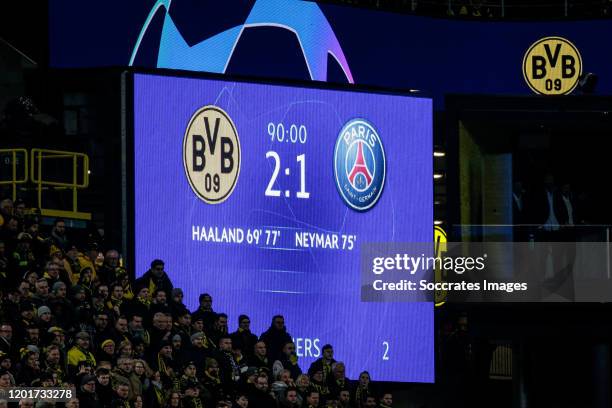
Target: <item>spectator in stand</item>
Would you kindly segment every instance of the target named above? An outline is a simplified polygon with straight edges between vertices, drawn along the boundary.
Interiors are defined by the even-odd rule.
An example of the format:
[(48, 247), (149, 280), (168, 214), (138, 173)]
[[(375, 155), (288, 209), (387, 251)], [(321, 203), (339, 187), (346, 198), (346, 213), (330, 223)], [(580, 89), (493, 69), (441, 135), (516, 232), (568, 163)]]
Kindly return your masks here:
[(317, 370), (321, 369), (323, 373), (323, 382), (326, 382), (330, 376), (332, 371), (332, 364), (336, 362), (333, 357), (333, 347), (329, 344), (325, 344), (322, 349), (322, 357), (314, 361), (310, 366), (309, 371), (313, 370)]
[(170, 299), (169, 304), (172, 316), (176, 320), (179, 315), (185, 315), (185, 314), (189, 315), (189, 312), (186, 306), (183, 302), (184, 294), (182, 288), (173, 288)]
[(38, 262), (41, 262), (45, 259), (46, 253), (51, 243), (51, 239), (44, 236), (40, 230), (39, 220), (36, 218), (27, 218), (24, 224), (24, 232), (29, 234), (32, 239), (30, 247), (34, 255)]
[(111, 403), (111, 408), (131, 408), (128, 398), (129, 392), (129, 385), (126, 383), (118, 383), (113, 386), (114, 391), (114, 395), (113, 399)]
[(320, 406), (319, 403), (319, 395), (317, 391), (310, 389), (306, 394), (305, 403), (304, 408), (317, 408)]
[(126, 270), (121, 270), (117, 278), (117, 282), (122, 286), (123, 292), (123, 298), (122, 296), (123, 301), (129, 301), (133, 299), (134, 297), (134, 293)]
[(96, 377), (96, 393), (98, 396), (99, 401), (102, 407), (110, 407), (112, 400), (113, 396), (113, 392), (111, 383), (110, 372), (107, 368), (98, 368), (95, 373)]
[(191, 322), (191, 316), (188, 310), (186, 308), (176, 313), (176, 316), (173, 311), (173, 316), (175, 319), (173, 330), (174, 334), (175, 333), (181, 337), (181, 342), (184, 346), (191, 342), (192, 329)]
[(215, 318), (212, 330), (209, 331), (209, 336), (208, 336), (215, 345), (218, 344), (220, 339), (224, 337), (228, 336), (228, 316), (224, 313), (218, 313)]
[(253, 355), (254, 347), (258, 340), (257, 336), (250, 331), (250, 318), (246, 315), (240, 315), (238, 319), (238, 330), (230, 334), (231, 339), (234, 346), (239, 346), (247, 358)]
[(196, 379), (187, 381), (183, 390), (183, 394), (182, 403), (185, 408), (202, 408), (203, 403), (200, 397), (200, 388), (199, 384)]
[(282, 355), (279, 359), (274, 362), (272, 372), (275, 377), (284, 369), (288, 370), (291, 374), (292, 379), (296, 380), (299, 375), (302, 374), (302, 371), (298, 364), (298, 357), (296, 353), (295, 345), (292, 341), (288, 341), (283, 347), (282, 351)]
[(338, 397), (338, 407), (341, 408), (347, 408), (351, 406), (351, 398), (350, 393), (348, 389), (344, 389), (339, 392)]
[(310, 383), (311, 383), (310, 388), (318, 392), (319, 396), (320, 404), (325, 406), (328, 399), (331, 395), (330, 390), (328, 385), (324, 379), (323, 369), (320, 365), (311, 366), (308, 374), (311, 380)]
[(202, 384), (206, 389), (211, 398), (204, 403), (211, 405), (215, 403), (215, 401), (219, 401), (224, 399), (227, 393), (225, 392), (224, 385), (221, 380), (219, 373), (219, 363), (213, 358), (207, 358), (205, 361), (204, 375), (201, 380)]
[(345, 366), (343, 362), (336, 362), (332, 364), (332, 375), (327, 378), (327, 381), (330, 389), (331, 395), (338, 396), (342, 390), (348, 390), (349, 385), (349, 381), (345, 375)]
[(355, 405), (359, 408), (366, 407), (366, 404), (369, 397), (375, 396), (370, 383), (370, 375), (367, 371), (363, 371), (359, 376), (359, 381), (356, 388), (354, 392)]
[(20, 307), (21, 319), (16, 324), (18, 335), (16, 339), (18, 341), (26, 336), (26, 329), (35, 325), (34, 319), (35, 313), (35, 305), (29, 300), (22, 300), (20, 303)]
[(75, 245), (71, 245), (66, 253), (66, 255), (63, 259), (63, 263), (64, 269), (67, 273), (72, 283), (77, 283), (80, 277), (81, 267), (78, 260), (80, 254), (77, 247)]
[(392, 394), (390, 393), (384, 393), (381, 398), (379, 404), (379, 408), (392, 408)]
[(55, 262), (47, 262), (45, 266), (45, 271), (43, 277), (47, 282), (49, 288), (52, 288), (55, 283), (62, 282), (66, 285), (70, 285), (71, 281), (66, 272), (61, 270), (61, 268), (59, 264)]
[(21, 302), (22, 298), (19, 288), (13, 287), (9, 287), (6, 291), (6, 297), (0, 304), (0, 321), (4, 320), (11, 321), (15, 319), (19, 314), (19, 303)]
[[(13, 272), (12, 276), (22, 276), (25, 272), (33, 270), (37, 268), (36, 259), (31, 249), (32, 238), (29, 233), (21, 232), (16, 235), (16, 245), (12, 255), (11, 263)], [(9, 226), (10, 222), (15, 219), (9, 219)]]
[(0, 369), (0, 390), (4, 390), (12, 386), (11, 380), (11, 376), (10, 372), (5, 369)]
[(301, 406), (297, 391), (294, 387), (289, 387), (285, 392), (284, 396), (279, 397), (278, 402), (280, 408), (298, 408)]
[(261, 335), (260, 340), (266, 344), (269, 359), (273, 361), (278, 360), (283, 356), (283, 348), (287, 343), (292, 341), (291, 335), (287, 331), (285, 326), (284, 317), (281, 315), (277, 315), (272, 318), (272, 323), (269, 329)]
[(291, 377), (289, 370), (283, 369), (276, 378), (276, 381), (272, 382), (271, 390), (275, 397), (277, 401), (284, 397), (289, 387), (295, 387), (295, 383)]
[[(234, 360), (237, 366), (238, 376), (237, 381), (239, 381), (242, 374), (249, 368), (247, 359), (242, 353), (240, 345), (234, 345), (232, 342), (232, 348), (231, 352)], [(231, 342), (231, 337), (230, 340)]]
[(232, 407), (239, 408), (247, 408), (249, 407), (249, 403), (247, 394), (242, 392), (238, 392), (235, 397), (234, 404)]
[(14, 204), (12, 199), (10, 198), (5, 198), (0, 201), (0, 226), (2, 226), (7, 223), (8, 218), (9, 218), (14, 215)]
[(63, 219), (56, 219), (54, 222), (50, 237), (53, 244), (60, 249), (65, 252), (69, 249), (69, 244), (68, 239), (66, 235), (66, 231), (65, 222)]
[[(113, 332), (109, 325), (109, 313), (105, 310), (94, 313), (94, 332), (96, 335), (96, 339), (99, 343), (105, 339), (113, 339)], [(91, 344), (94, 346), (96, 344)]]
[(79, 408), (79, 400), (76, 398), (71, 398), (65, 403), (65, 407), (68, 408)]
[(50, 304), (49, 286), (48, 282), (45, 278), (41, 278), (36, 281), (35, 287), (35, 291), (31, 299), (31, 300), (36, 307), (45, 306)]
[(106, 303), (106, 308), (108, 309), (109, 313), (113, 314), (113, 317), (116, 318), (121, 315), (121, 308), (123, 301), (123, 286), (119, 282), (115, 282), (110, 285), (110, 297)]
[(30, 345), (39, 346), (40, 344), (40, 329), (36, 326), (32, 325), (34, 326), (27, 326), (26, 331), (25, 338), (22, 339), (22, 345)]
[(117, 367), (112, 370), (111, 375), (111, 379), (113, 383), (124, 383), (128, 385), (128, 401), (134, 401), (137, 395), (142, 395), (142, 384), (138, 376), (133, 371), (134, 363), (131, 358), (119, 358), (117, 361)]
[(118, 251), (114, 250), (108, 250), (105, 255), (103, 264), (98, 270), (98, 276), (101, 282), (106, 284), (110, 284), (115, 282), (120, 274), (126, 273), (124, 269), (120, 265), (119, 259), (119, 255)]
[(61, 282), (58, 282), (53, 285), (52, 290), (53, 295), (49, 305), (49, 306), (54, 317), (55, 316), (57, 325), (61, 327), (65, 330), (74, 330), (74, 307), (67, 297), (67, 287), (65, 283)]
[[(0, 231), (0, 238), (6, 245), (8, 253), (12, 253), (16, 248), (20, 233), (19, 222), (17, 218), (11, 215), (5, 218), (5, 222)], [(25, 234), (29, 235), (30, 234), (24, 233)]]
[(148, 331), (144, 328), (143, 321), (143, 316), (138, 314), (132, 314), (129, 321), (128, 326), (128, 332), (133, 342), (138, 339), (147, 347), (150, 343), (150, 336)]
[(268, 408), (276, 406), (276, 402), (274, 398), (269, 391), (268, 376), (260, 373), (256, 380), (254, 389), (252, 389), (248, 396), (249, 404), (249, 408)]
[(83, 291), (88, 299), (92, 298), (94, 293), (94, 284), (92, 276), (92, 272), (90, 268), (85, 268), (81, 270), (77, 284), (73, 287), (73, 291), (74, 290), (78, 289)]
[(373, 396), (369, 396), (366, 398), (365, 405), (363, 405), (367, 408), (376, 408), (377, 404), (376, 402), (376, 398)]
[(34, 381), (40, 380), (41, 373), (39, 359), (39, 353), (29, 348), (24, 351), (22, 355), (21, 366), (15, 377), (16, 385), (31, 387)]
[(81, 380), (80, 386), (77, 391), (77, 395), (79, 399), (80, 404), (88, 408), (101, 408), (101, 404), (97, 394), (96, 393), (96, 377), (93, 375), (84, 375)]
[(81, 274), (84, 269), (89, 269), (91, 276), (91, 280), (98, 280), (97, 272), (99, 267), (102, 267), (98, 263), (99, 251), (97, 243), (90, 243), (84, 253), (79, 253), (77, 258), (79, 265), (79, 270)]
[(23, 225), (23, 223), (25, 219), (26, 205), (24, 200), (20, 198), (18, 198), (14, 201), (13, 206), (13, 215), (19, 219), (21, 225)]
[(218, 350), (214, 355), (214, 357), (217, 361), (219, 365), (220, 371), (219, 377), (225, 386), (226, 391), (233, 391), (235, 384), (240, 379), (240, 371), (232, 353), (232, 345), (231, 338), (226, 335), (220, 337), (218, 344)]
[(205, 362), (208, 357), (212, 357), (213, 353), (213, 349), (210, 344), (205, 335), (204, 332), (197, 332), (192, 334), (190, 338), (190, 345), (185, 347), (182, 358), (183, 361), (193, 361), (197, 367), (203, 367)]
[(216, 318), (216, 314), (212, 307), (213, 300), (211, 295), (205, 293), (199, 295), (199, 308), (192, 313), (192, 321), (195, 321), (201, 318), (205, 329), (209, 330), (211, 329)]
[(148, 287), (142, 285), (136, 287), (136, 296), (130, 301), (122, 303), (122, 313), (129, 316), (137, 315), (142, 317), (147, 326), (151, 324), (152, 315), (150, 311), (151, 307), (150, 293)]
[(136, 286), (141, 287), (147, 287), (150, 294), (154, 294), (156, 290), (161, 290), (167, 293), (172, 293), (173, 286), (164, 269), (165, 263), (161, 260), (157, 259), (151, 262), (151, 268), (140, 278), (136, 282)]
[(199, 384), (199, 380), (197, 376), (197, 367), (195, 361), (188, 361), (183, 365), (183, 369), (182, 374), (179, 380), (180, 388), (182, 389), (186, 388), (187, 384), (191, 381), (198, 382)]
[(96, 366), (96, 361), (94, 355), (89, 351), (90, 339), (90, 335), (86, 332), (82, 331), (76, 334), (76, 344), (69, 350), (67, 354), (69, 375), (71, 376), (77, 373), (77, 368), (79, 363), (84, 361), (88, 363), (92, 366)]
[(59, 385), (63, 384), (67, 378), (65, 363), (62, 362), (62, 357), (61, 352), (59, 346), (53, 344), (45, 348), (45, 359), (44, 364), (41, 369), (46, 373), (54, 376), (58, 384)]
[(302, 375), (299, 375), (296, 381), (296, 386), (298, 393), (298, 397), (301, 401), (301, 405), (303, 405), (303, 401), (305, 401), (307, 392), (310, 388), (310, 381), (309, 377), (305, 374), (300, 374)]
[[(166, 400), (165, 394), (164, 387), (161, 380), (161, 375), (158, 370), (151, 375), (150, 381), (150, 386), (146, 389), (144, 397), (144, 404), (149, 408), (163, 408)], [(180, 395), (177, 391), (176, 393), (179, 404), (174, 406), (182, 406), (180, 403)], [(170, 402), (171, 398), (169, 396), (168, 401)]]
[[(165, 408), (181, 408), (183, 407), (181, 399), (181, 396), (179, 392), (171, 392), (167, 399), (167, 404), (166, 402)], [(151, 407), (152, 405), (147, 403), (147, 407)]]
[(150, 312), (154, 314), (154, 313), (161, 312), (165, 314), (171, 314), (171, 309), (167, 302), (167, 294), (165, 290), (157, 288), (153, 293), (150, 310)]
[(108, 285), (103, 283), (104, 284), (99, 284), (96, 291), (94, 292), (96, 297), (102, 300), (102, 308), (105, 307), (106, 301), (108, 300), (110, 292), (109, 289)]
[(101, 342), (98, 348), (98, 351), (95, 357), (97, 361), (102, 361), (115, 362), (115, 342), (110, 338)]
[(37, 324), (39, 331), (39, 335), (41, 331), (46, 333), (49, 328), (54, 325), (54, 319), (52, 315), (51, 310), (48, 306), (42, 306), (37, 309)]
[(8, 356), (14, 356), (16, 351), (16, 347), (13, 343), (13, 327), (9, 322), (4, 322), (0, 324), (0, 352), (1, 352)]
[(167, 340), (163, 340), (159, 346), (159, 350), (153, 363), (152, 368), (155, 371), (159, 371), (162, 383), (165, 387), (171, 387), (177, 382), (176, 369), (172, 354), (172, 344)]
[(267, 353), (266, 344), (262, 341), (257, 341), (254, 346), (254, 351), (249, 359), (249, 366), (255, 367), (259, 370), (263, 370), (266, 374), (270, 375), (272, 368), (272, 364), (268, 358)]

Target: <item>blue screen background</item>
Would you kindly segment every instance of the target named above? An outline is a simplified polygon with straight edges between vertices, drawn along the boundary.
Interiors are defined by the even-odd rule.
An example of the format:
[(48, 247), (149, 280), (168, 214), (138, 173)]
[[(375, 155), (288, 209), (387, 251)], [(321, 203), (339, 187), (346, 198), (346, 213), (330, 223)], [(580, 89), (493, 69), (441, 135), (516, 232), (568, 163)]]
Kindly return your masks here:
[[(336, 359), (347, 363), (347, 377), (356, 379), (360, 371), (367, 369), (374, 380), (418, 382), (434, 382), (434, 336), (433, 305), (429, 303), (361, 303), (360, 296), (359, 244), (366, 242), (430, 242), (432, 238), (433, 212), (432, 159), (432, 100), (424, 98), (249, 83), (136, 74), (134, 78), (134, 207), (136, 276), (143, 275), (152, 259), (161, 258), (174, 285), (184, 290), (186, 304), (194, 311), (200, 293), (211, 293), (215, 311), (228, 313), (231, 332), (236, 329), (238, 314), (250, 315), (252, 329), (257, 335), (268, 328), (273, 315), (283, 313), (289, 333), (296, 339), (301, 369), (305, 372), (327, 342), (334, 346)], [(184, 172), (182, 147), (185, 130), (194, 112), (205, 105), (216, 105), (226, 111), (236, 125), (242, 152), (240, 174), (234, 191), (223, 204), (209, 205), (200, 200), (191, 189)], [(339, 131), (348, 120), (359, 117), (366, 119), (376, 127), (385, 149), (387, 170), (384, 190), (378, 202), (371, 210), (361, 213), (349, 209), (337, 192), (333, 172), (333, 150)], [(274, 227), (281, 231), (280, 244), (273, 248), (262, 243), (256, 246), (198, 241), (192, 239), (192, 225), (213, 227), (244, 228)], [(349, 234), (357, 237), (355, 250), (295, 248), (295, 233), (300, 231)], [(282, 168), (275, 187), (282, 191), (299, 191), (299, 165), (295, 158), (302, 153), (306, 158), (306, 190), (311, 194), (309, 199), (270, 197), (264, 195), (273, 171), (273, 161), (266, 158), (266, 151), (278, 152)], [(271, 141), (267, 129), (269, 122), (306, 126), (307, 140), (306, 144)]]

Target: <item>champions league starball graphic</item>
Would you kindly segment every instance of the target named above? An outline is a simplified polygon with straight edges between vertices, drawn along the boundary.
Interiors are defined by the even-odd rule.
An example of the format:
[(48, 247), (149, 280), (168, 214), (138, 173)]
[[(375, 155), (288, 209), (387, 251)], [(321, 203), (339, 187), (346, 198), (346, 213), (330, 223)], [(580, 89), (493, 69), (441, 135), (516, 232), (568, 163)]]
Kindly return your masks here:
[(141, 29), (131, 55), (129, 65), (134, 66), (144, 38), (147, 34), (154, 19), (159, 13), (165, 13), (157, 54), (157, 67), (217, 73), (225, 73), (238, 43), (245, 29), (253, 27), (276, 27), (291, 31), (297, 36), (311, 80), (327, 81), (328, 73), (328, 56), (332, 56), (338, 63), (349, 83), (354, 83), (353, 77), (342, 49), (327, 19), (316, 3), (296, 0), (256, 0), (244, 23), (232, 27), (194, 44), (188, 44), (170, 13), (173, 0), (156, 0)]
[(345, 124), (339, 134), (334, 153), (334, 174), (337, 188), (345, 203), (356, 211), (365, 211), (373, 207), (378, 200), (384, 187), (386, 166), (384, 149), (380, 137), (372, 124), (363, 119), (353, 119)]

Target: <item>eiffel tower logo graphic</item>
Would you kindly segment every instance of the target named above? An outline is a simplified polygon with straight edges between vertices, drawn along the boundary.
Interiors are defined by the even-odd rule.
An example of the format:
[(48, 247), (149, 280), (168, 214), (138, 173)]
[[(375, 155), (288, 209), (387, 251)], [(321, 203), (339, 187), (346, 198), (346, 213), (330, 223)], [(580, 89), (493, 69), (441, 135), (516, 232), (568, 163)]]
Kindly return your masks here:
[(365, 178), (366, 182), (365, 188), (369, 187), (372, 182), (373, 178), (369, 170), (366, 165), (363, 153), (363, 141), (359, 141), (358, 144), (357, 156), (352, 168), (349, 173), (348, 178), (350, 183), (353, 187), (357, 188), (355, 184), (355, 178), (360, 174)]

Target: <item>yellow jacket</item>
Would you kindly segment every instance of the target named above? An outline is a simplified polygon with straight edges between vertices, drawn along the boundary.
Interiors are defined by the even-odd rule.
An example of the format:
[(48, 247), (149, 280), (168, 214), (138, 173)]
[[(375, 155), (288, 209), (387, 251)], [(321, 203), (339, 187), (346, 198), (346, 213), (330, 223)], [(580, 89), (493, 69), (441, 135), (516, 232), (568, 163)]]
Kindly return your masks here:
[(68, 365), (76, 366), (82, 361), (86, 361), (92, 365), (92, 367), (96, 367), (96, 361), (92, 353), (88, 351), (80, 349), (78, 346), (74, 346), (68, 351), (67, 355)]

